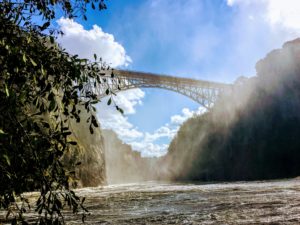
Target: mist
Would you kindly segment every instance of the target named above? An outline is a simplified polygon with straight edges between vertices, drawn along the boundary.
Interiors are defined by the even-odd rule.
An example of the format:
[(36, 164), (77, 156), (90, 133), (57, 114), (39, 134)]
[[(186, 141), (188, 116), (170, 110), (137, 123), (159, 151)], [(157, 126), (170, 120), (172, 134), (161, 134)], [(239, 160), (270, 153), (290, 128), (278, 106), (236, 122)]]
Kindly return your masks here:
[(159, 171), (157, 164), (158, 158), (154, 157), (150, 158), (143, 158), (140, 152), (133, 151), (130, 145), (124, 143), (120, 140), (115, 132), (111, 130), (102, 130), (102, 134), (104, 141), (105, 156), (106, 168), (106, 173), (107, 183), (110, 184), (133, 183), (146, 181), (151, 180), (155, 180)]
[(167, 155), (160, 160), (160, 164), (166, 168), (161, 172), (162, 179), (181, 180), (199, 180), (204, 181), (227, 180), (251, 180), (295, 177), (300, 175), (300, 142), (299, 138), (300, 128), (300, 49), (300, 38), (283, 45), (282, 49), (274, 50), (256, 64), (257, 75), (250, 78), (242, 77), (238, 78), (232, 87), (231, 91), (226, 93), (218, 100), (210, 111), (202, 115), (191, 118), (184, 123), (171, 143)]
[(139, 182), (149, 180), (172, 180), (222, 181), (271, 179), (295, 177), (300, 175), (300, 141), (298, 137), (300, 132), (300, 52), (300, 38), (290, 42), (285, 43), (281, 49), (274, 50), (256, 64), (256, 76), (250, 77), (239, 77), (234, 83), (231, 88), (224, 92), (212, 108), (202, 115), (195, 115), (183, 123), (169, 147), (168, 152), (165, 156), (157, 158), (143, 158), (139, 152), (132, 151), (131, 146), (123, 143), (113, 131), (103, 130), (105, 151), (106, 175), (108, 184)]

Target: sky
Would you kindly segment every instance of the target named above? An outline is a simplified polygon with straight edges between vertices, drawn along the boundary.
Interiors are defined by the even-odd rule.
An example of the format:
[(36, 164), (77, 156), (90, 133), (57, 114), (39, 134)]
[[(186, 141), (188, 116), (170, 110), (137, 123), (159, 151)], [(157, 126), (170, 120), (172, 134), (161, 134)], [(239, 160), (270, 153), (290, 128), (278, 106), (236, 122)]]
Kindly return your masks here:
[[(294, 0), (126, 0), (107, 0), (107, 10), (99, 12), (89, 9), (87, 13), (88, 20), (84, 21), (80, 17), (73, 21), (62, 17), (57, 19), (57, 25), (65, 34), (57, 40), (70, 53), (92, 60), (94, 52), (115, 68), (155, 73), (198, 79), (232, 83), (240, 76), (255, 76), (255, 63), (272, 50), (281, 47), (284, 42), (300, 37), (300, 0)], [(114, 130), (122, 141), (131, 145), (133, 149), (140, 152), (145, 157), (161, 156), (167, 153), (167, 149), (170, 142), (183, 122), (193, 115), (203, 113), (203, 108), (197, 103), (177, 93), (160, 89), (135, 89), (119, 92), (116, 98), (117, 104), (122, 107), (125, 113), (121, 114), (112, 107), (106, 106), (106, 99), (97, 105), (97, 115), (100, 121), (102, 128)]]

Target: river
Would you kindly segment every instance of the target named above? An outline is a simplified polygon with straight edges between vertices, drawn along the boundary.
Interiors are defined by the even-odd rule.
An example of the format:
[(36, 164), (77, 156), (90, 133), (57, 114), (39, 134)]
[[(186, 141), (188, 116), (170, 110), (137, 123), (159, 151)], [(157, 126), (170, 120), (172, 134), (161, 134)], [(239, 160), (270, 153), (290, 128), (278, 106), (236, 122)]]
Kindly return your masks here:
[[(151, 182), (139, 184), (114, 185), (101, 188), (86, 188), (78, 190), (78, 195), (87, 196), (86, 204), (90, 213), (86, 220), (87, 224), (300, 224), (300, 180), (281, 180), (283, 181), (221, 183), (215, 184), (185, 184), (163, 183)], [(69, 218), (70, 224), (79, 224), (79, 220), (74, 220)]]
[[(292, 179), (290, 180), (251, 182), (244, 182), (205, 184), (167, 183), (150, 182), (133, 184), (111, 185), (103, 187), (79, 189), (75, 191), (81, 196), (86, 196), (85, 204), (91, 214), (86, 217), (86, 224), (154, 224), (158, 225), (167, 224), (300, 224), (300, 180)], [(67, 213), (65, 218), (68, 224), (81, 224), (81, 217)]]

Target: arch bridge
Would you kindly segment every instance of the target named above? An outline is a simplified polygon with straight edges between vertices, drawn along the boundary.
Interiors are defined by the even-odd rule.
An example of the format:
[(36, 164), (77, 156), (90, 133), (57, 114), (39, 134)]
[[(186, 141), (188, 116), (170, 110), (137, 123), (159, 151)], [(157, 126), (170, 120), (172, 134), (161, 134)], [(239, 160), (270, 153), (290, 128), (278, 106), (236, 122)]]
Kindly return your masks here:
[[(231, 84), (228, 84), (216, 82), (201, 80), (164, 75), (149, 73), (133, 71), (123, 70), (110, 70), (105, 73), (102, 78), (105, 82), (92, 88), (97, 95), (99, 99), (107, 96), (107, 89), (111, 90), (114, 93), (130, 89), (139, 88), (160, 88), (173, 91), (181, 94), (186, 96), (195, 101), (203, 106), (208, 109), (212, 107), (222, 92), (231, 89)], [(93, 87), (90, 83), (89, 87), (84, 91), (86, 91)]]

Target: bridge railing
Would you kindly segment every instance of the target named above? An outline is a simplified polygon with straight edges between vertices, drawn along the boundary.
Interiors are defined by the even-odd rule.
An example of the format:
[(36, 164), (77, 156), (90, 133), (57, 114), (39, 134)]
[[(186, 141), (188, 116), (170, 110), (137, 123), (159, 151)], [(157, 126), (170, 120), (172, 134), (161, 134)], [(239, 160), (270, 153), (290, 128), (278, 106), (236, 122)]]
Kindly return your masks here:
[(90, 82), (83, 91), (83, 95), (89, 91), (93, 91), (100, 98), (107, 96), (107, 90), (111, 90), (114, 94), (119, 91), (124, 90), (135, 88), (161, 88), (177, 92), (182, 94), (194, 100), (205, 107), (210, 108), (217, 99), (220, 94), (225, 91), (232, 89), (232, 85), (223, 83), (201, 80), (196, 80), (188, 78), (183, 78), (172, 76), (141, 72), (136, 71), (120, 70), (112, 70), (104, 72), (100, 79), (104, 82), (99, 82), (98, 86), (94, 86), (91, 84), (95, 82)]
[(119, 76), (120, 77), (124, 77), (134, 79), (132, 78), (143, 79), (150, 81), (153, 80), (153, 82), (169, 82), (186, 84), (195, 85), (201, 85), (209, 87), (224, 88), (225, 88), (231, 85), (230, 84), (220, 83), (222, 82), (217, 82), (202, 80), (198, 80), (189, 78), (177, 77), (168, 75), (160, 74), (149, 73), (136, 71), (122, 70), (113, 70), (113, 73)]

